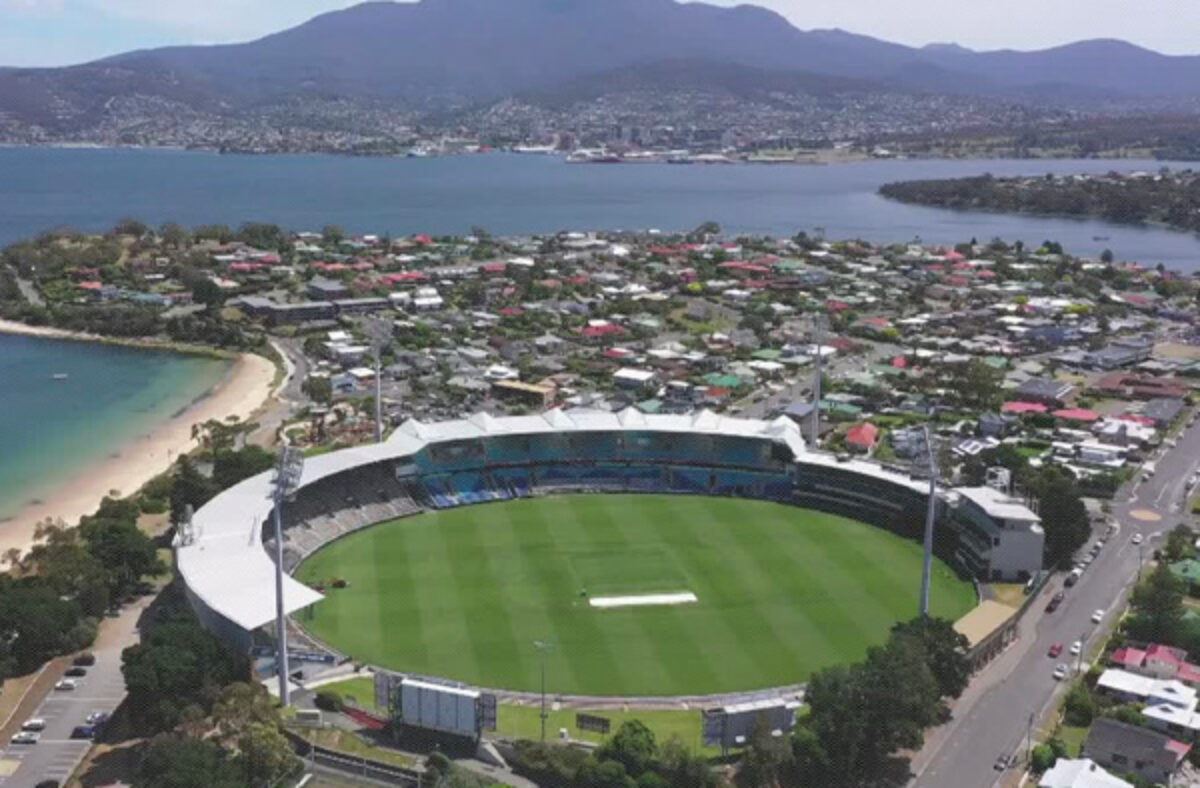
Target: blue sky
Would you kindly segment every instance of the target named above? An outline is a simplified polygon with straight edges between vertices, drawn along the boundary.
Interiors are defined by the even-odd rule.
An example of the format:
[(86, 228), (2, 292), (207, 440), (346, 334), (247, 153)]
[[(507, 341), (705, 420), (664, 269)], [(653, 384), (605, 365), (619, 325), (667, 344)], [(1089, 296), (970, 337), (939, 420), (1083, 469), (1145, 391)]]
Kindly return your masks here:
[[(758, 0), (804, 29), (837, 27), (912, 45), (950, 41), (981, 49), (1005, 48), (1034, 49), (1086, 38), (1117, 37), (1172, 54), (1200, 54), (1200, 0), (1006, 0), (1002, 2), (963, 0)], [(345, 0), (0, 0), (0, 65), (57, 65), (80, 62), (136, 48), (187, 43), (210, 43), (249, 40), (299, 23), (314, 15), (353, 4)], [(737, 0), (712, 0), (720, 5), (733, 5)]]

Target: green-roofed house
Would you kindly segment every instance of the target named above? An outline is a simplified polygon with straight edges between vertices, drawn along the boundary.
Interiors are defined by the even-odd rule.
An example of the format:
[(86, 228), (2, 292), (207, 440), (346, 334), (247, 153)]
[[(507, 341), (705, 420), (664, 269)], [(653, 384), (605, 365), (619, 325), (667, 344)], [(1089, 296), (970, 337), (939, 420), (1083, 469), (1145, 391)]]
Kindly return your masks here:
[(752, 358), (756, 360), (772, 361), (776, 361), (780, 359), (782, 355), (782, 351), (777, 349), (769, 348), (765, 348), (756, 351), (752, 354)]
[(741, 387), (745, 384), (739, 377), (735, 375), (716, 373), (715, 372), (704, 375), (703, 380), (707, 385), (721, 388), (734, 389)]

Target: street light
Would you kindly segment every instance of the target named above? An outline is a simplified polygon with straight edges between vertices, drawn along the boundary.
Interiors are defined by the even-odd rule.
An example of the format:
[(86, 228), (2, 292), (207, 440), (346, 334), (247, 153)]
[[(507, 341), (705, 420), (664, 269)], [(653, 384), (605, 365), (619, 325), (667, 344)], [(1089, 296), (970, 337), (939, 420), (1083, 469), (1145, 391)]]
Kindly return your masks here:
[(282, 507), (284, 502), (291, 499), (299, 485), (304, 463), (304, 453), (291, 446), (282, 449), (273, 483), (273, 504), (276, 574), (276, 620), (277, 664), (280, 700), (283, 706), (289, 705), (287, 638), (285, 608), (283, 594), (283, 542)]
[(545, 640), (534, 640), (533, 644), (541, 656), (541, 715), (541, 740), (546, 742), (546, 656), (547, 652), (554, 648), (554, 644)]

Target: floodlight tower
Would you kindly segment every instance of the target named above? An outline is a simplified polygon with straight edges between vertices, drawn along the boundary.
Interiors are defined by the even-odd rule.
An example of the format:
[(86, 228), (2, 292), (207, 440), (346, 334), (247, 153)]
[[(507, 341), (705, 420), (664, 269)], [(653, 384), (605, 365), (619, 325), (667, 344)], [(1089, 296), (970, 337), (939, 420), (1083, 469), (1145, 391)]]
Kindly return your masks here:
[(283, 594), (283, 580), (284, 576), (282, 510), (283, 502), (291, 500), (299, 485), (304, 463), (304, 453), (293, 447), (285, 446), (281, 451), (275, 477), (273, 481), (273, 509), (275, 538), (276, 588), (276, 614), (277, 666), (280, 700), (283, 706), (289, 705), (287, 637), (285, 608)]
[(382, 396), (382, 373), (381, 360), (382, 350), (390, 329), (386, 323), (376, 320), (368, 320), (367, 325), (367, 332), (372, 339), (375, 363), (375, 440), (378, 444), (383, 441)]
[(534, 642), (535, 648), (539, 651), (541, 659), (541, 676), (540, 707), (541, 735), (541, 741), (545, 743), (546, 735), (546, 723), (548, 715), (546, 707), (546, 655), (553, 648), (553, 644), (547, 641), (539, 641)]
[(815, 449), (819, 446), (820, 430), (820, 409), (822, 394), (824, 326), (824, 317), (819, 315), (814, 322), (814, 338), (816, 355), (813, 388), (813, 410), (811, 415), (812, 427), (810, 439), (810, 446)]
[(924, 427), (924, 436), (926, 445), (929, 477), (929, 488), (927, 510), (924, 535), (924, 555), (920, 607), (922, 617), (928, 618), (932, 562), (938, 469), (932, 441), (929, 431), (928, 426)]

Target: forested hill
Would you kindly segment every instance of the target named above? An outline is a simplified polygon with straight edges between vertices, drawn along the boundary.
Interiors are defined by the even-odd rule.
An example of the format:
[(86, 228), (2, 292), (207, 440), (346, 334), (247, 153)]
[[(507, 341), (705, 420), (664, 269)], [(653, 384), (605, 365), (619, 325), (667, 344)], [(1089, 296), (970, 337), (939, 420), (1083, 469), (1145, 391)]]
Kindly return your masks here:
[(886, 184), (879, 189), (883, 196), (903, 202), (943, 208), (1094, 218), (1125, 224), (1156, 223), (1187, 231), (1200, 232), (1200, 171), (1185, 171), (1084, 176), (1053, 176), (998, 178), (988, 175), (955, 179), (906, 181)]

